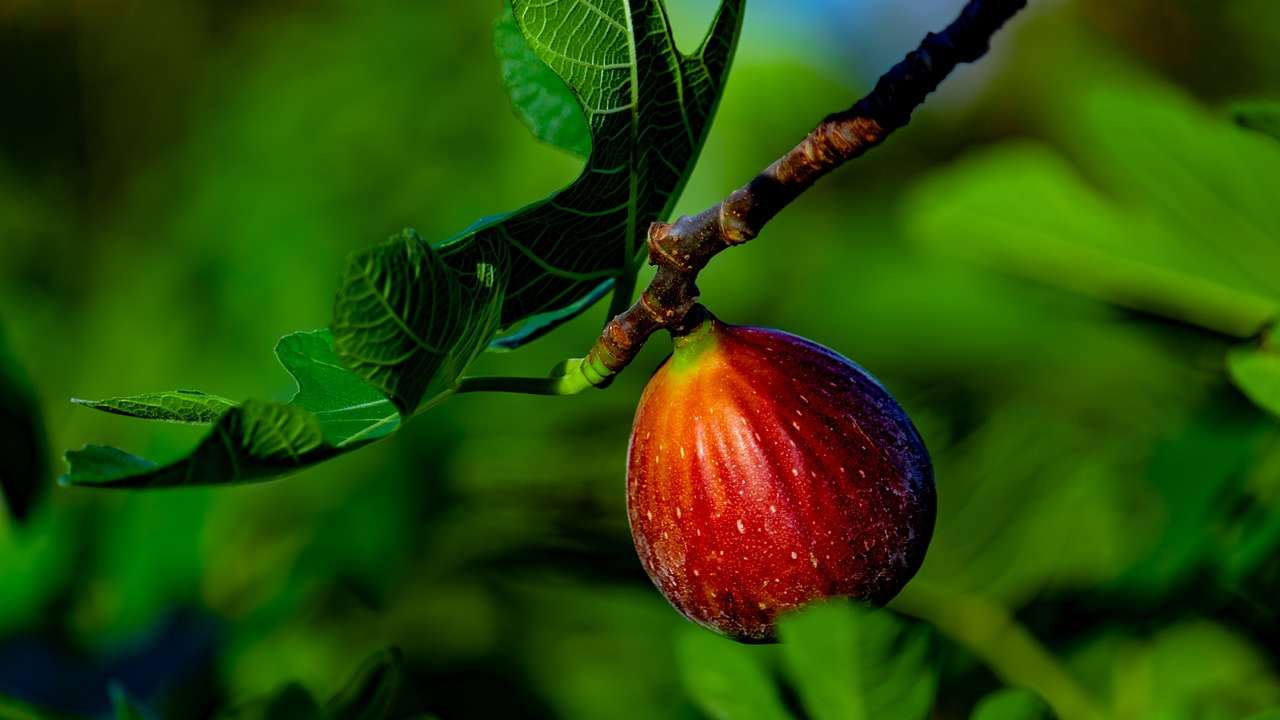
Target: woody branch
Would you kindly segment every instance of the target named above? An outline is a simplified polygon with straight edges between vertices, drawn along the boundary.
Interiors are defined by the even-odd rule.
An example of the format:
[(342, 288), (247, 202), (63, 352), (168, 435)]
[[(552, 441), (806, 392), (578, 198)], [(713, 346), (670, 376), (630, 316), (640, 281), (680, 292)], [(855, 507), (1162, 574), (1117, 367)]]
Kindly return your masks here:
[(892, 132), (908, 124), (914, 111), (959, 64), (975, 62), (987, 53), (991, 36), (1026, 5), (1026, 0), (970, 0), (955, 21), (941, 32), (928, 34), (919, 47), (879, 79), (873, 90), (847, 110), (828, 116), (797, 146), (716, 205), (696, 215), (682, 217), (672, 223), (654, 223), (648, 231), (649, 263), (658, 267), (656, 275), (634, 305), (608, 323), (579, 368), (589, 383), (601, 388), (632, 361), (650, 335), (663, 328), (677, 335), (695, 325), (702, 318), (696, 281), (698, 274), (717, 253), (755, 238), (772, 218), (828, 173), (882, 143)]

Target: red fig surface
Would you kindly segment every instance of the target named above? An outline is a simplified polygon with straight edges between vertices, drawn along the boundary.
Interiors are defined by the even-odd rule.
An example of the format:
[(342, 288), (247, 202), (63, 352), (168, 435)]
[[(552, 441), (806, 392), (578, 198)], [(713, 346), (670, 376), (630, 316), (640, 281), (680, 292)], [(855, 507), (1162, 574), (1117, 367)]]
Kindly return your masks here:
[(766, 642), (774, 639), (774, 620), (779, 614), (821, 598), (847, 596), (880, 605), (894, 597), (918, 570), (933, 532), (936, 504), (931, 462), (919, 433), (893, 397), (867, 371), (827, 348), (778, 330), (726, 325), (712, 318), (678, 341), (673, 356), (658, 369), (643, 393), (635, 418), (628, 459), (628, 515), (637, 552), (651, 580), (681, 613), (706, 627), (744, 642)]

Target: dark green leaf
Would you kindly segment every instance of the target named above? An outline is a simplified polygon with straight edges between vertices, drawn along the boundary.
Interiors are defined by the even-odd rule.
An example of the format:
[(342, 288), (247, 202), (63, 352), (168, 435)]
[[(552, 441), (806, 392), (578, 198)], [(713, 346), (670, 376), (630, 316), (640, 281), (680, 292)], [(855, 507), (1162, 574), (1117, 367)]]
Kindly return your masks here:
[[(105, 411), (170, 420), (216, 422), (212, 431), (187, 458), (161, 465), (114, 448), (91, 445), (67, 454), (70, 469), (61, 482), (111, 487), (156, 487), (264, 480), (292, 472), (392, 433), (405, 415), (452, 392), (464, 368), (505, 328), (510, 332), (501, 345), (509, 349), (539, 336), (599, 300), (615, 277), (637, 267), (648, 223), (668, 214), (696, 159), (719, 95), (740, 27), (742, 0), (725, 0), (703, 46), (691, 56), (677, 54), (660, 2), (613, 0), (603, 8), (577, 0), (551, 6), (516, 0), (513, 17), (533, 52), (561, 77), (587, 111), (592, 137), (608, 139), (594, 148), (581, 177), (566, 189), (519, 212), (489, 217), (435, 248), (410, 231), (353, 258), (338, 295), (333, 332), (301, 333), (284, 338), (277, 348), (278, 357), (299, 384), (292, 403), (249, 402), (214, 412), (225, 400), (174, 392), (88, 403)], [(582, 19), (575, 33), (554, 33), (546, 23)]]
[(1280, 102), (1259, 102), (1255, 103), (1241, 104), (1233, 108), (1232, 113), (1235, 120), (1240, 126), (1263, 133), (1275, 139), (1280, 140)]
[(365, 661), (356, 672), (346, 687), (331, 699), (326, 707), (326, 717), (335, 720), (382, 720), (387, 717), (391, 710), (402, 679), (403, 654), (397, 649), (391, 648), (376, 654)]
[(1023, 688), (1007, 688), (991, 694), (981, 700), (971, 716), (971, 720), (1043, 720), (1049, 717), (1047, 705), (1035, 693)]
[[(114, 448), (93, 445), (66, 454), (71, 469), (60, 479), (65, 484), (105, 486), (116, 488), (159, 487), (260, 481), (291, 473), (392, 433), (399, 426), (399, 414), (382, 394), (339, 365), (327, 330), (291, 334), (281, 339), (276, 350), (280, 362), (296, 381), (298, 389), (290, 404), (252, 401), (233, 407), (219, 416), (210, 434), (185, 459), (163, 466)], [(109, 411), (120, 412), (118, 404)]]
[(888, 611), (870, 610), (844, 601), (814, 606), (780, 619), (779, 631), (787, 675), (796, 687), (810, 715), (819, 720), (872, 720), (888, 717), (910, 720), (926, 717), (932, 706), (937, 677), (932, 662), (932, 639), (928, 629), (902, 620)]
[(358, 255), (349, 266), (336, 304), (333, 330), (336, 351), (356, 373), (383, 391), (403, 414), (411, 414), (422, 404), (450, 391), (463, 370), (486, 347), (498, 329), (503, 282), (495, 273), (505, 252), (497, 246), (487, 255), (499, 263), (479, 262), (469, 266), (454, 266), (410, 229), (385, 244)]
[(113, 398), (97, 401), (72, 398), (73, 403), (110, 413), (143, 419), (192, 424), (208, 424), (214, 422), (225, 412), (235, 406), (233, 402), (217, 396), (193, 390), (177, 390), (134, 396)]
[(514, 350), (545, 335), (566, 322), (573, 319), (592, 306), (615, 288), (616, 282), (613, 278), (601, 283), (597, 289), (584, 297), (577, 303), (565, 309), (542, 314), (526, 319), (513, 331), (495, 338), (489, 345), (489, 351), (504, 352)]
[(762, 648), (742, 645), (699, 629), (690, 629), (678, 645), (678, 660), (682, 679), (686, 690), (701, 710), (715, 720), (781, 720), (793, 717), (783, 705), (774, 683), (762, 662)]
[(1280, 353), (1269, 342), (1264, 344), (1232, 349), (1227, 356), (1227, 366), (1230, 377), (1237, 387), (1254, 403), (1275, 416), (1280, 417)]
[(25, 521), (45, 492), (49, 477), (47, 462), (46, 441), (38, 407), (27, 380), (15, 361), (10, 357), (4, 339), (0, 336), (0, 492), (10, 512), (19, 521)]
[(503, 78), (517, 115), (538, 139), (584, 158), (589, 155), (591, 148), (591, 134), (581, 107), (568, 87), (532, 50), (518, 27), (508, 1), (493, 28), (495, 48), (499, 59)]
[(501, 330), (538, 316), (540, 325), (580, 312), (584, 298), (600, 294), (601, 283), (633, 270), (642, 258), (647, 226), (669, 214), (698, 156), (720, 95), (741, 22), (742, 0), (724, 0), (704, 45), (691, 56), (677, 52), (663, 6), (656, 0), (570, 0), (554, 3), (512, 0), (513, 17), (529, 48), (565, 83), (584, 109), (592, 140), (590, 156), (580, 177), (568, 187), (518, 212), (474, 227), (430, 250), (411, 233), (354, 258), (339, 292), (334, 325), (335, 345), (345, 363), (384, 392), (407, 414), (451, 389), (479, 344), (485, 345)]
[(337, 449), (326, 443), (316, 416), (296, 406), (258, 401), (249, 401), (223, 415), (207, 438), (187, 457), (164, 467), (114, 448), (90, 445), (82, 450), (66, 453), (70, 469), (59, 481), (65, 484), (108, 486), (114, 488), (149, 488), (259, 481), (290, 473), (338, 454)]

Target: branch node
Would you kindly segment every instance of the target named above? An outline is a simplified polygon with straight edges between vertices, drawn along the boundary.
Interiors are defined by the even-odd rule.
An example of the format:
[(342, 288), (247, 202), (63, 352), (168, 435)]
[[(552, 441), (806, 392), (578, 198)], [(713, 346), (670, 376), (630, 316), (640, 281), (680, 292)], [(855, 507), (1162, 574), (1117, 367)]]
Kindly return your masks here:
[(692, 254), (683, 250), (681, 240), (684, 234), (680, 232), (680, 223), (686, 219), (685, 217), (673, 224), (655, 222), (650, 226), (647, 243), (650, 265), (669, 268), (682, 274), (693, 275), (699, 268), (692, 260)]
[(742, 188), (734, 192), (719, 208), (717, 223), (720, 229), (720, 238), (725, 246), (733, 246), (745, 243), (756, 237), (757, 233), (746, 220), (746, 212), (742, 208), (749, 203), (749, 196)]

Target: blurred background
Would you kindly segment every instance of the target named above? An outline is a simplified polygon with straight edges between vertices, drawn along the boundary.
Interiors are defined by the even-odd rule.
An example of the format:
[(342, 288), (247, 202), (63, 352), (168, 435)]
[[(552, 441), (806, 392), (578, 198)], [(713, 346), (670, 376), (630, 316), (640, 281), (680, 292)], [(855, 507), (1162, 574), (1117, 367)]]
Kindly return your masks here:
[[(931, 717), (966, 718), (984, 695), (1025, 685), (1060, 712), (1084, 708), (1114, 718), (1244, 718), (1280, 705), (1280, 421), (1253, 405), (1228, 381), (1223, 359), (1234, 340), (1180, 321), (1178, 307), (1198, 305), (1192, 284), (1163, 288), (1174, 296), (1118, 304), (1172, 308), (1165, 318), (1121, 308), (1088, 280), (1112, 262), (1178, 273), (1263, 299), (1280, 297), (1280, 143), (1232, 126), (1228, 108), (1238, 100), (1280, 97), (1280, 5), (1272, 0), (1041, 0), (999, 36), (991, 57), (959, 72), (886, 146), (825, 181), (775, 220), (751, 246), (721, 255), (699, 285), (710, 308), (727, 321), (787, 329), (834, 348), (876, 373), (910, 411), (935, 456), (939, 501), (938, 532), (919, 576), (893, 612), (931, 637), (936, 692)], [(580, 164), (561, 150), (538, 144), (511, 112), (489, 35), (500, 2), (423, 2), (422, 0), (0, 0), (0, 363), (40, 412), (44, 431), (19, 438), (7, 430), (0, 464), (47, 463), (49, 478), (64, 470), (61, 453), (91, 441), (176, 459), (199, 439), (202, 430), (164, 427), (72, 407), (70, 399), (194, 387), (231, 398), (287, 398), (294, 388), (270, 351), (280, 335), (327, 324), (333, 293), (347, 256), (411, 224), (428, 240), (525, 204), (572, 180)], [(624, 455), (636, 398), (669, 347), (658, 337), (608, 391), (558, 398), (464, 395), (418, 418), (394, 437), (286, 480), (257, 486), (132, 493), (46, 487), (23, 523), (0, 506), (0, 717), (35, 706), (59, 715), (105, 716), (114, 683), (151, 717), (203, 718), (291, 683), (327, 698), (371, 652), (393, 644), (405, 652), (399, 717), (698, 718), (717, 712), (699, 701), (679, 660), (691, 632), (647, 581), (631, 548), (624, 509)], [(700, 211), (794, 145), (826, 113), (846, 107), (926, 32), (952, 19), (963, 0), (750, 0), (743, 38), (716, 123), (680, 211)], [(604, 305), (517, 353), (481, 358), (479, 372), (541, 375), (559, 359), (583, 354), (604, 320)], [(678, 39), (693, 48), (714, 10), (711, 0), (668, 0)], [(752, 654), (795, 714), (804, 714), (777, 668), (777, 648), (724, 649)]]

